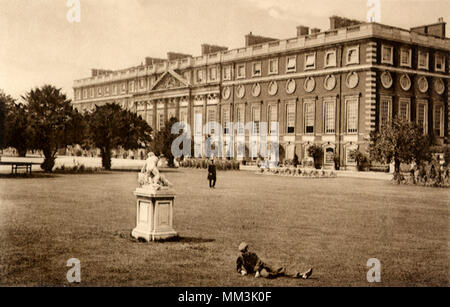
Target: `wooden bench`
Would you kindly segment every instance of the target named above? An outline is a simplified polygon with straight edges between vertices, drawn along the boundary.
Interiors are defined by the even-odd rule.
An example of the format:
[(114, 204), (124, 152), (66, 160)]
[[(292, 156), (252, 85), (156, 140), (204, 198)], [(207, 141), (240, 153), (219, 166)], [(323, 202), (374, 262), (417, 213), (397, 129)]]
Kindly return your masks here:
[(17, 174), (18, 169), (26, 169), (26, 173), (32, 174), (32, 166), (35, 165), (39, 165), (42, 163), (30, 162), (22, 162), (4, 161), (0, 161), (0, 165), (11, 165), (11, 174)]

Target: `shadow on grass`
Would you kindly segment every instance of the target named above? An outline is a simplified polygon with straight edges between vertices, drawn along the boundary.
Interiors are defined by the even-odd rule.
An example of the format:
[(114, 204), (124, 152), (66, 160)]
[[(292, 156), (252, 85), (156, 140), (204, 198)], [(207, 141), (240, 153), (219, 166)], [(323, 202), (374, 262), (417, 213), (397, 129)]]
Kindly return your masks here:
[(137, 238), (132, 237), (131, 232), (132, 231), (121, 231), (116, 234), (120, 236), (120, 238), (130, 240), (131, 242), (138, 243), (146, 243), (144, 244), (152, 243), (156, 244), (171, 243), (182, 243), (193, 244), (210, 243), (215, 241), (215, 239), (208, 238), (194, 237), (188, 237), (178, 236), (167, 239), (163, 239), (155, 241), (150, 241), (150, 242), (143, 238), (135, 239)]
[(58, 177), (59, 174), (53, 173), (49, 173), (38, 172), (34, 173), (30, 173), (32, 174), (27, 173), (9, 174), (0, 174), (0, 179), (27, 179), (46, 178), (54, 178)]

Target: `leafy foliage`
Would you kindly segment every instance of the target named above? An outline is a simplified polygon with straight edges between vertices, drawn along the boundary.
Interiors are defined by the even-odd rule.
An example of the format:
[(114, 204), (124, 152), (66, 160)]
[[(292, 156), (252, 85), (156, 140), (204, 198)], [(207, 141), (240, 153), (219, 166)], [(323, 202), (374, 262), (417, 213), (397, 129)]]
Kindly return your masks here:
[(76, 113), (71, 105), (71, 101), (58, 89), (50, 85), (44, 85), (43, 87), (34, 89), (27, 93), (22, 97), (27, 103), (29, 136), (30, 138), (30, 147), (33, 149), (42, 150), (45, 158), (41, 168), (48, 172), (51, 172), (55, 163), (56, 154), (58, 149), (74, 143), (77, 140), (73, 137), (79, 132), (71, 131), (74, 127), (73, 120)]
[(363, 170), (367, 167), (369, 166), (369, 158), (362, 152), (358, 150), (354, 150), (349, 153), (350, 157), (356, 161), (358, 170), (362, 171)]
[[(156, 133), (153, 141), (151, 144), (150, 149), (158, 156), (162, 155), (167, 158), (169, 167), (174, 167), (174, 157), (172, 153), (171, 147), (173, 142), (180, 134), (172, 134), (171, 131), (173, 125), (179, 121), (175, 118), (173, 116), (170, 120), (165, 123), (164, 128)], [(191, 150), (194, 148), (192, 145)]]
[(123, 110), (118, 104), (107, 104), (102, 106), (96, 106), (96, 108), (91, 114), (86, 114), (86, 120), (88, 124), (88, 140), (93, 146), (100, 149), (102, 160), (102, 166), (107, 170), (111, 169), (111, 150), (120, 147), (129, 150), (148, 147), (152, 139), (151, 135), (152, 129), (144, 120), (128, 110)]
[(403, 119), (395, 118), (391, 124), (383, 126), (379, 131), (371, 134), (371, 139), (369, 147), (369, 151), (371, 159), (383, 163), (391, 163), (393, 160), (395, 164), (395, 171), (397, 174), (400, 170), (400, 163), (406, 163), (408, 164), (414, 161), (418, 164), (422, 163), (424, 161), (430, 161), (431, 157), (428, 138), (424, 136), (420, 128), (415, 124)]
[(308, 155), (314, 159), (314, 165), (316, 169), (320, 169), (322, 163), (324, 152), (322, 147), (316, 144), (314, 144), (309, 147), (308, 148)]

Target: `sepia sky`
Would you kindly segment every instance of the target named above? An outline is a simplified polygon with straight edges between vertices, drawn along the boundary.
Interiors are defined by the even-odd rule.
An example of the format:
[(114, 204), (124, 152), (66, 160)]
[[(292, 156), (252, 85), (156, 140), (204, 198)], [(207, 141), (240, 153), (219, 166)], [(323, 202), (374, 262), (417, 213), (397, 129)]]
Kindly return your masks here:
[[(231, 49), (244, 46), (244, 35), (250, 33), (284, 39), (296, 36), (296, 25), (305, 25), (325, 30), (329, 28), (329, 16), (338, 15), (365, 21), (367, 12), (366, 0), (81, 0), (81, 23), (69, 23), (65, 17), (69, 9), (66, 5), (66, 0), (0, 0), (0, 88), (17, 99), (33, 87), (49, 83), (62, 88), (69, 97), (73, 97), (72, 83), (74, 79), (89, 77), (91, 68), (118, 69), (139, 65), (146, 56), (165, 57), (168, 51), (200, 55), (200, 44), (207, 43), (227, 46)], [(450, 0), (381, 0), (381, 23), (405, 28), (437, 22), (438, 17), (444, 17), (445, 22), (450, 23)], [(450, 32), (447, 24), (447, 37)]]

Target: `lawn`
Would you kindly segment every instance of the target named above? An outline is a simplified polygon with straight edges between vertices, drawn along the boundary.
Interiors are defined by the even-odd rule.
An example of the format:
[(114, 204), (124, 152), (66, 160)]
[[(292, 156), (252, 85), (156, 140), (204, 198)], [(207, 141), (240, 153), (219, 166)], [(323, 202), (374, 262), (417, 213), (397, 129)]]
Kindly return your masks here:
[[(366, 279), (368, 258), (378, 258), (381, 262), (381, 286), (449, 286), (449, 191), (444, 189), (394, 185), (387, 181), (355, 178), (313, 179), (258, 175), (250, 172), (218, 172), (218, 187), (213, 191), (208, 188), (205, 171), (180, 169), (164, 172), (176, 187), (174, 227), (182, 238), (177, 242), (153, 243), (140, 243), (130, 239), (130, 232), (135, 226), (135, 202), (136, 172), (116, 172), (101, 174), (43, 176), (37, 174), (32, 178), (0, 178), (0, 286), (70, 285), (66, 279), (68, 258), (78, 258), (81, 262), (81, 286), (370, 286)], [(236, 247), (244, 240), (268, 263), (287, 266), (291, 270), (304, 270), (311, 266), (315, 269), (310, 280), (281, 278), (273, 280), (257, 279), (251, 276), (242, 277), (235, 272)]]

